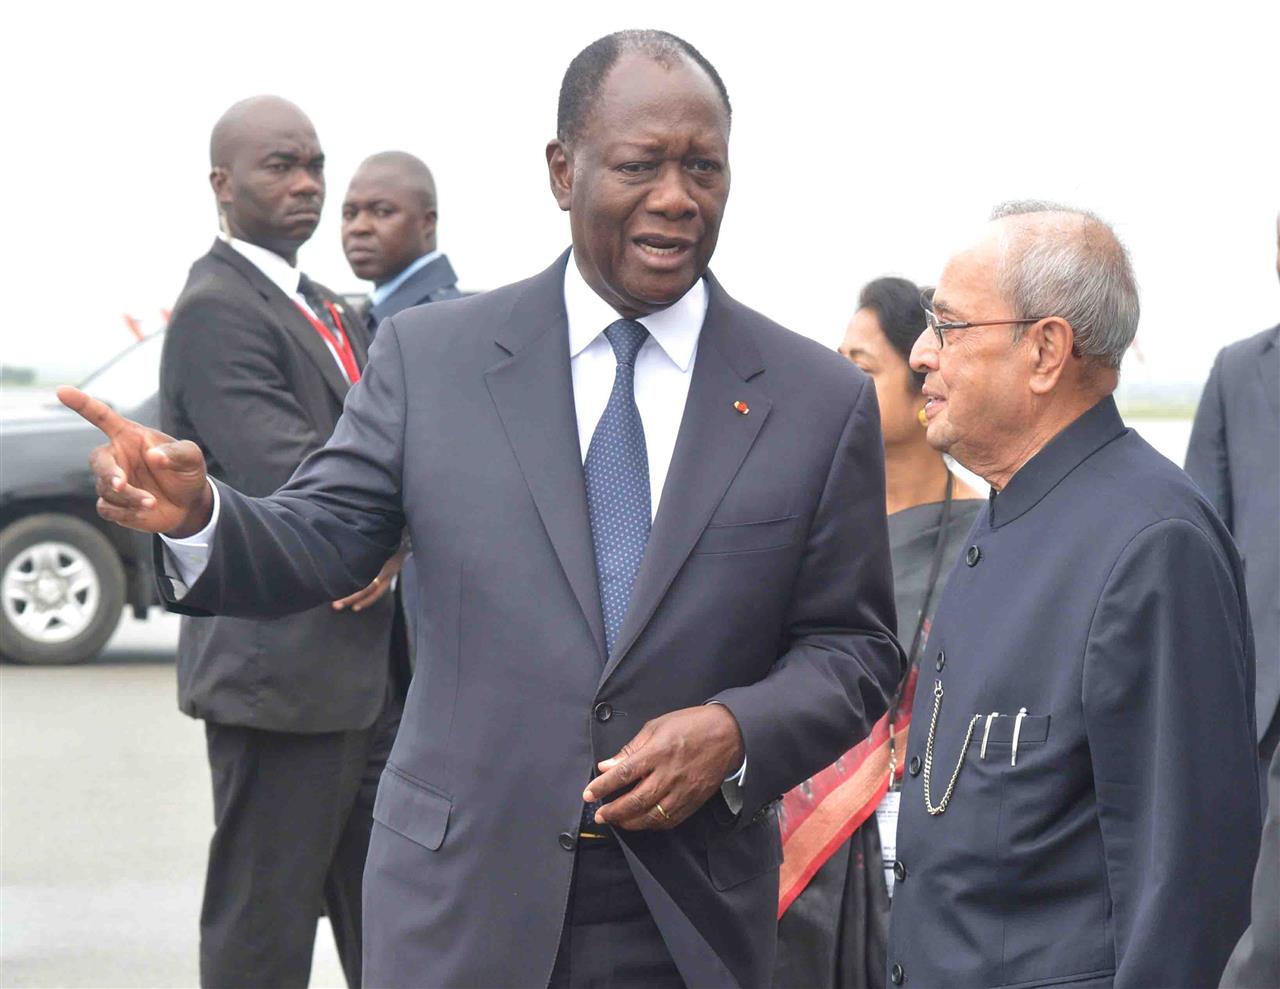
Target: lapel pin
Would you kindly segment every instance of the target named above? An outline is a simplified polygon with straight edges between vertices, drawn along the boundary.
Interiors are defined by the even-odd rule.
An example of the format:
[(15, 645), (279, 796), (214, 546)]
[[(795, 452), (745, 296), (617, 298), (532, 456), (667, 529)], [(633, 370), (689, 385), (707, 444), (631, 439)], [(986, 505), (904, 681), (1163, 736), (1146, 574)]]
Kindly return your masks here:
[(746, 416), (749, 412), (749, 406), (743, 401), (740, 400), (733, 403), (733, 407), (739, 414)]

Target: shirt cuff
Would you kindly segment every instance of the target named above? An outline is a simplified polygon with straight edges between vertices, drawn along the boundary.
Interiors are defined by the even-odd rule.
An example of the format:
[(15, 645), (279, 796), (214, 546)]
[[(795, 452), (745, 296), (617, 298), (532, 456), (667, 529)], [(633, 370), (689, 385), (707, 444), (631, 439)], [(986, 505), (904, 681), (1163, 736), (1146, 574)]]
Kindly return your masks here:
[[(744, 802), (742, 790), (745, 783), (745, 775), (747, 767), (747, 757), (745, 754), (743, 760), (738, 769), (724, 780), (721, 787), (721, 793), (732, 813), (737, 814), (741, 812)], [(706, 703), (715, 704), (721, 704), (721, 702), (712, 700)]]
[(220, 497), (217, 486), (209, 482), (212, 493), (212, 508), (209, 522), (199, 532), (187, 537), (177, 538), (161, 535), (165, 573), (173, 586), (175, 599), (180, 601), (203, 573), (210, 559), (210, 547), (220, 513)]

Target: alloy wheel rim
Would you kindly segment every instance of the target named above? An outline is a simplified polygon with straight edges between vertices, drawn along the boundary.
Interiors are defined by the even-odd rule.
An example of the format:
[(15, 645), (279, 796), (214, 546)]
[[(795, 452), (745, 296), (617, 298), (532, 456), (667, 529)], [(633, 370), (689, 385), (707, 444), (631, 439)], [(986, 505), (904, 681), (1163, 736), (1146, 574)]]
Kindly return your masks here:
[(101, 593), (98, 575), (88, 557), (76, 547), (65, 542), (41, 541), (25, 548), (9, 563), (0, 579), (0, 598), (5, 616), (27, 638), (37, 642), (51, 644), (67, 642), (81, 634), (89, 627), (98, 609)]

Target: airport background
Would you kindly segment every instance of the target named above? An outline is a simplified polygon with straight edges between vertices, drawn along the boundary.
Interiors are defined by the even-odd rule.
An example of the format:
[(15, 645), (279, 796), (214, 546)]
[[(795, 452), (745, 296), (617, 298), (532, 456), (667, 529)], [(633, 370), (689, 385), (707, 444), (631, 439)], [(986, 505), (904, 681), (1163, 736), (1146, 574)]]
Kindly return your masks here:
[[(78, 380), (131, 342), (124, 314), (153, 330), (216, 231), (206, 160), (209, 126), (232, 101), (261, 91), (283, 94), (310, 112), (328, 155), (328, 202), (319, 231), (301, 253), (300, 266), (338, 291), (360, 291), (340, 252), (337, 207), (354, 166), (370, 152), (401, 147), (426, 159), (440, 185), (440, 239), (467, 289), (487, 289), (541, 270), (569, 241), (548, 191), (542, 149), (554, 128), (555, 95), (564, 65), (585, 42), (619, 27), (658, 26), (687, 37), (720, 67), (734, 104), (733, 190), (713, 270), (740, 300), (834, 347), (863, 281), (891, 272), (929, 283), (952, 247), (1000, 200), (1035, 195), (1087, 207), (1112, 222), (1132, 253), (1144, 304), (1136, 351), (1126, 363), (1120, 398), (1129, 420), (1168, 457), (1181, 463), (1196, 397), (1218, 348), (1276, 323), (1280, 297), (1274, 268), (1280, 131), (1272, 125), (1280, 7), (1265, 3), (1139, 5), (974, 3), (893, 5), (652, 3), (641, 12), (577, 1), (554, 5), (276, 4), (229, 2), (215, 8), (151, 3), (29, 5), (3, 15), (10, 49), (0, 69), (6, 153), (0, 160), (8, 234), (0, 245), (9, 309), (0, 331), (0, 406), (31, 401), (25, 388)], [(202, 727), (176, 712), (171, 661), (177, 619), (154, 611), (147, 622), (126, 619), (103, 655), (88, 666), (52, 669), (0, 666), (0, 985), (174, 985), (194, 983), (196, 922), (211, 811)], [(342, 984), (331, 938), (320, 932), (313, 986)]]

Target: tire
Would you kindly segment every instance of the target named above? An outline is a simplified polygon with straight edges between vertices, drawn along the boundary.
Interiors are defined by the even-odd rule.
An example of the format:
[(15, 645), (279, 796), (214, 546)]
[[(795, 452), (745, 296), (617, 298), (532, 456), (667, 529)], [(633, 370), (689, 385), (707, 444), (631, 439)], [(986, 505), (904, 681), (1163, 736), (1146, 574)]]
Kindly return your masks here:
[(71, 515), (49, 513), (23, 517), (0, 531), (0, 655), (20, 663), (36, 665), (60, 665), (80, 663), (97, 656), (117, 627), (124, 607), (125, 576), (120, 557), (109, 541), (91, 524)]

